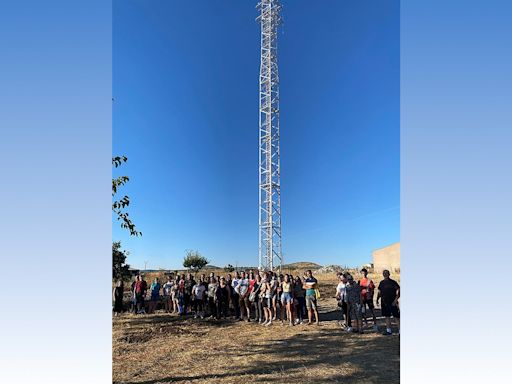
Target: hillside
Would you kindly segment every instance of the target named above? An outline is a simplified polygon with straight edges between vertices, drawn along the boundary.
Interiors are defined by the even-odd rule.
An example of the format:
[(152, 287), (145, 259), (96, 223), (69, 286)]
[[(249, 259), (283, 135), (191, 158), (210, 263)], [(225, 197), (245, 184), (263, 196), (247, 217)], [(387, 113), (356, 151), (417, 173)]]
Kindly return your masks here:
[(298, 269), (302, 270), (309, 269), (314, 270), (318, 269), (322, 267), (323, 266), (313, 262), (294, 262), (296, 263), (285, 264), (283, 265), (283, 269), (287, 269), (294, 270)]

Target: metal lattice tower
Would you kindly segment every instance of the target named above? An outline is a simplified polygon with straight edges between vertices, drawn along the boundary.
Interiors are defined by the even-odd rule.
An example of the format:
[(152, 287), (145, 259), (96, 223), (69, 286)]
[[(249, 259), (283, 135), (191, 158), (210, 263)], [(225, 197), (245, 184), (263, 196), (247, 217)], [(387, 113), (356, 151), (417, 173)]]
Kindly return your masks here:
[(259, 269), (272, 270), (277, 266), (281, 267), (283, 262), (281, 244), (280, 166), (279, 127), (279, 82), (277, 58), (277, 30), (281, 22), (280, 12), (282, 7), (278, 0), (261, 0), (257, 7), (261, 13), (257, 19), (261, 25), (261, 60), (259, 82)]

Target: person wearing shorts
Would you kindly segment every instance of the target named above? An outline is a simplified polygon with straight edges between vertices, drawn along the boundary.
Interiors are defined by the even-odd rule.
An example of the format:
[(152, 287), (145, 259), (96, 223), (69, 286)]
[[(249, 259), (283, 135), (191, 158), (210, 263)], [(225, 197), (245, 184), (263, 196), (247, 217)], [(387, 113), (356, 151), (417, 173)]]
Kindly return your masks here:
[(286, 314), (289, 325), (294, 326), (292, 313), (293, 297), (292, 283), (288, 274), (286, 274), (282, 283), (281, 284), (282, 291), (281, 296), (281, 301), (282, 305), (286, 307)]
[(318, 315), (317, 304), (316, 291), (318, 282), (316, 278), (313, 277), (311, 270), (307, 270), (304, 285), (303, 287), (306, 291), (305, 295), (306, 307), (308, 311), (308, 321), (307, 326), (312, 324), (313, 313), (315, 315), (316, 323), (319, 326), (319, 319)]
[(397, 323), (398, 329), (398, 335), (400, 332), (400, 313), (398, 303), (400, 296), (400, 286), (395, 280), (391, 279), (389, 270), (384, 270), (383, 273), (384, 280), (380, 282), (378, 287), (377, 304), (379, 304), (379, 300), (382, 299), (381, 306), (381, 314), (385, 317), (386, 327), (386, 331), (382, 334), (387, 335), (392, 335), (391, 324), (391, 315)]
[(366, 316), (366, 306), (371, 313), (373, 320), (373, 328), (376, 333), (378, 330), (374, 307), (373, 299), (374, 295), (375, 285), (372, 280), (368, 276), (368, 272), (366, 268), (362, 268), (361, 273), (363, 274), (363, 278), (359, 280), (358, 284), (359, 284), (361, 288), (362, 306), (362, 312), (364, 323), (368, 326), (368, 322)]
[(261, 281), (260, 293), (259, 293), (264, 316), (264, 320), (261, 324), (265, 326), (270, 325), (272, 321), (271, 310), (270, 311), (271, 301), (270, 289), (269, 278), (270, 278), (269, 274), (265, 272)]
[(239, 279), (238, 284), (235, 289), (235, 290), (239, 296), (240, 310), (240, 316), (239, 321), (243, 321), (244, 312), (246, 312), (247, 317), (247, 321), (250, 322), (250, 313), (249, 290), (249, 282), (244, 271), (242, 271), (240, 281)]

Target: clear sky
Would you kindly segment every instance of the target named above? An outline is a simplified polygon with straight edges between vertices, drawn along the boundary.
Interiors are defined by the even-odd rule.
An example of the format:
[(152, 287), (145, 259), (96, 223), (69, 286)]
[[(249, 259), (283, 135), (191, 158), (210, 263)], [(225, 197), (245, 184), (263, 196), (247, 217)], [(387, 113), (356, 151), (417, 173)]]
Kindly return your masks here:
[[(146, 259), (150, 268), (180, 268), (185, 249), (197, 249), (215, 265), (257, 265), (258, 239), (258, 86), (260, 35), (255, 1), (203, 0), (172, 1), (156, 0), (113, 0), (113, 155), (125, 154), (130, 160), (113, 174), (127, 174), (131, 180), (120, 192), (131, 197), (130, 215), (144, 236), (132, 238), (113, 220), (113, 240), (119, 240), (130, 253), (128, 262), (135, 267), (143, 267)], [(359, 265), (370, 261), (372, 250), (400, 240), (400, 196), (399, 1), (330, 1), (282, 0), (284, 22), (278, 37), (281, 107), (281, 167), (283, 251), (285, 262), (312, 261), (321, 264)]]

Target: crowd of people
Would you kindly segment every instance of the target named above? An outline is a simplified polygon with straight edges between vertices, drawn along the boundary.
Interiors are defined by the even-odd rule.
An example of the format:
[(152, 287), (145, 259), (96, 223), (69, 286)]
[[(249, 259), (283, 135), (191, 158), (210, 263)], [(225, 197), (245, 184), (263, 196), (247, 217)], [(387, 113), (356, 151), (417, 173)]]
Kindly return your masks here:
[[(349, 332), (363, 333), (363, 323), (368, 326), (368, 314), (372, 315), (373, 329), (377, 333), (379, 330), (375, 313), (374, 296), (376, 287), (373, 281), (369, 278), (367, 269), (363, 268), (361, 271), (363, 277), (356, 282), (350, 273), (338, 273), (338, 278), (339, 282), (336, 288), (336, 298), (342, 314), (341, 325)], [(395, 280), (391, 279), (389, 270), (383, 270), (383, 280), (378, 284), (376, 303), (381, 303), (381, 314), (385, 319), (386, 330), (384, 332), (385, 335), (392, 335), (391, 322), (391, 315), (395, 320), (398, 327), (398, 334), (400, 331), (400, 314), (398, 301), (400, 297), (400, 286)]]
[[(277, 321), (293, 326), (301, 323), (319, 325), (317, 302), (320, 296), (318, 281), (309, 269), (302, 277), (268, 271), (246, 271), (230, 273), (225, 276), (217, 276), (212, 272), (208, 277), (203, 273), (196, 282), (192, 274), (169, 274), (167, 281), (162, 285), (156, 277), (149, 287), (142, 275), (137, 275), (130, 288), (131, 302), (131, 312), (136, 314), (153, 313), (162, 301), (164, 310), (182, 316), (193, 314), (194, 318), (222, 319), (231, 318), (241, 321), (254, 322), (268, 327)], [(362, 278), (356, 282), (350, 273), (338, 273), (339, 282), (336, 288), (336, 297), (340, 310), (340, 324), (349, 332), (363, 333), (363, 322), (368, 326), (367, 314), (371, 314), (374, 330), (378, 332), (377, 321), (374, 309), (374, 291), (378, 289), (377, 302), (382, 301), (381, 310), (386, 322), (386, 335), (391, 335), (391, 315), (395, 318), (399, 326), (399, 313), (398, 302), (400, 295), (400, 288), (397, 282), (391, 279), (389, 271), (383, 271), (383, 278), (378, 287), (369, 279), (367, 269), (361, 269)], [(113, 292), (115, 315), (123, 311), (123, 282), (119, 281)]]

